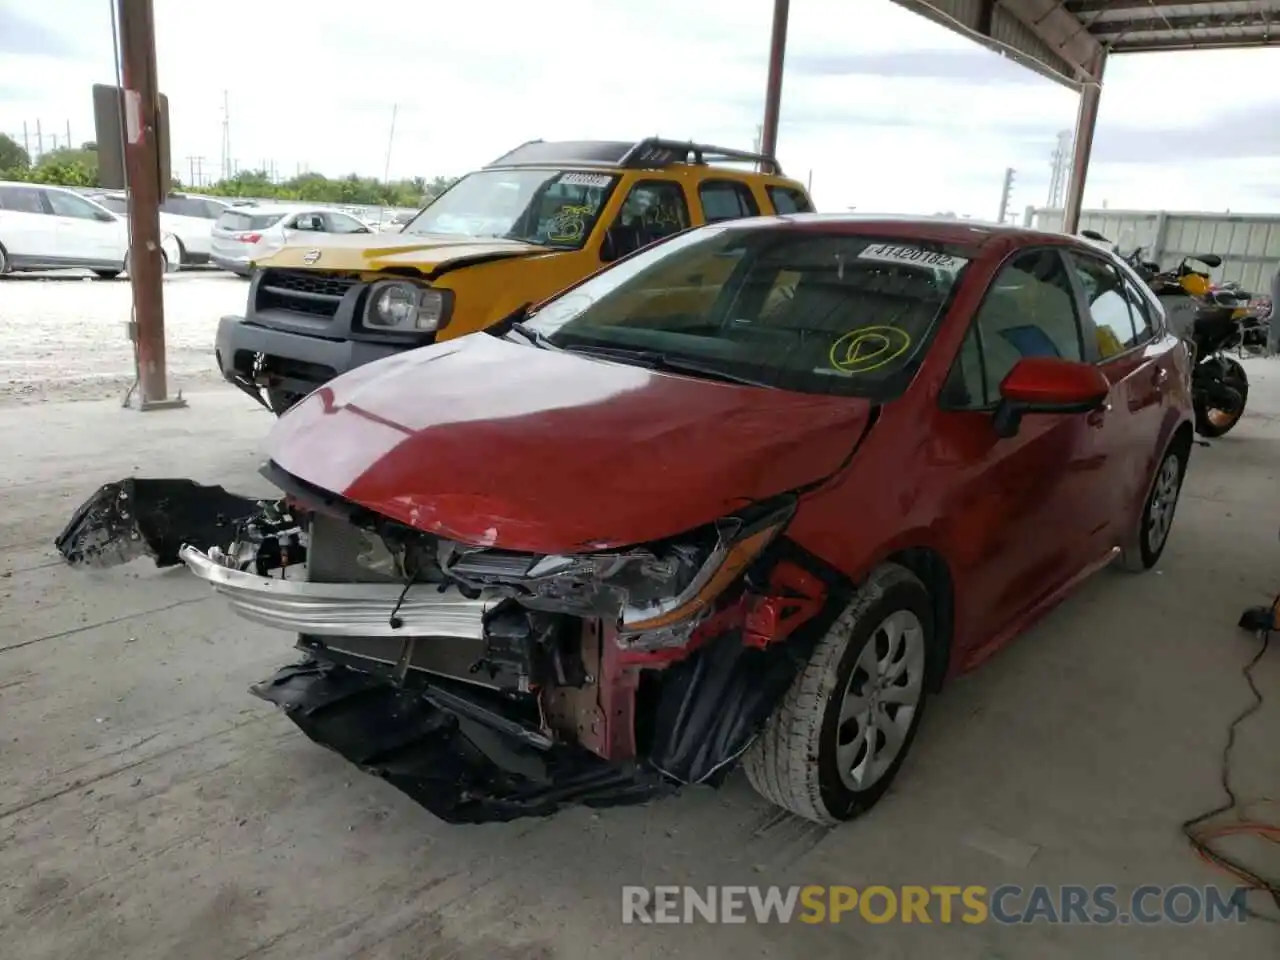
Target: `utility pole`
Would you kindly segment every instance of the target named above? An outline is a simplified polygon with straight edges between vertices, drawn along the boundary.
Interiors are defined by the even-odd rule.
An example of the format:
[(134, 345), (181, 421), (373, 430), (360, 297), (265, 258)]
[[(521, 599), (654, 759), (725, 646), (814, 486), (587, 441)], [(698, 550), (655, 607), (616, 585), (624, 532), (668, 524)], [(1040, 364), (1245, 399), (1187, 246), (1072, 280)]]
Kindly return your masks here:
[(30, 147), (28, 127), (27, 121), (23, 120), (23, 147), (27, 154), (29, 160), (31, 160), (31, 156)]
[(389, 175), (395, 131), (395, 127), (398, 108), (398, 104), (393, 104), (389, 137), (384, 168), (384, 183), (389, 183)]
[(35, 164), (44, 151), (44, 143), (41, 126), (41, 122), (38, 118), (35, 123), (36, 129), (36, 134), (37, 154), (31, 158), (32, 165), (36, 165)]
[(228, 180), (233, 176), (231, 154), (229, 119), (229, 101), (228, 92), (224, 90), (221, 154), (222, 180)]
[(71, 128), (69, 118), (66, 122), (66, 128), (67, 148), (72, 150), (73, 143), (72, 145)]
[(1014, 179), (1016, 171), (1012, 168), (1007, 168), (1004, 177), (1002, 194), (999, 209), (998, 222), (1002, 224), (1006, 222), (1008, 213)]
[(156, 64), (153, 0), (118, 0), (117, 10), (120, 37), (125, 136), (125, 153), (130, 239), (129, 270), (134, 306), (133, 332), (140, 397), (140, 411), (186, 406), (180, 395), (171, 401), (167, 395), (166, 357), (162, 281), (162, 255), (159, 216), (162, 178), (158, 129), (160, 109)]

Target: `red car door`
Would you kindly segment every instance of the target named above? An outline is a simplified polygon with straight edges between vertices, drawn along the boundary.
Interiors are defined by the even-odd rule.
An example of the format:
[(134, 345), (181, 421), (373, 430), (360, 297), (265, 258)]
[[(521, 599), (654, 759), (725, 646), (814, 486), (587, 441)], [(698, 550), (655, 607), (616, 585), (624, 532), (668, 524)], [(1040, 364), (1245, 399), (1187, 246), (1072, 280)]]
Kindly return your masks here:
[(962, 572), (963, 586), (957, 592), (956, 620), (961, 661), (970, 667), (1028, 612), (1083, 571), (1107, 524), (1107, 508), (1096, 496), (1104, 465), (1088, 415), (1026, 415), (1015, 437), (998, 438), (991, 423), (1001, 381), (1022, 357), (1049, 356), (1081, 361), (1085, 357), (1077, 295), (1061, 255), (1056, 249), (1038, 249), (1020, 253), (998, 272), (979, 307), (944, 388), (934, 435), (940, 437), (939, 455), (952, 480), (941, 513), (953, 565)]
[(1170, 377), (1168, 346), (1162, 339), (1153, 339), (1153, 331), (1141, 296), (1116, 265), (1092, 253), (1073, 251), (1068, 255), (1087, 306), (1086, 355), (1090, 353), (1111, 384), (1111, 393), (1106, 410), (1089, 416), (1097, 433), (1093, 440), (1096, 451), (1106, 460), (1106, 479), (1099, 489), (1099, 496), (1106, 499), (1109, 530), (1101, 549), (1124, 541), (1136, 520), (1136, 511), (1145, 499), (1158, 451)]

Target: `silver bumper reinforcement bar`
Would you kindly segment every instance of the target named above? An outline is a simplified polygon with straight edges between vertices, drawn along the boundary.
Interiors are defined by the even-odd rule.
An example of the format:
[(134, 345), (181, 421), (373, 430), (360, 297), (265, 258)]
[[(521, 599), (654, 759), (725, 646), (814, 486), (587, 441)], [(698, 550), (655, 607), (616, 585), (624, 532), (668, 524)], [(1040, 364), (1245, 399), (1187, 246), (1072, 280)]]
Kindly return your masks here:
[[(479, 640), (483, 638), (483, 613), (501, 599), (494, 594), (471, 600), (453, 587), (442, 592), (437, 584), (418, 584), (408, 588), (396, 583), (324, 583), (263, 577), (220, 564), (195, 547), (183, 546), (178, 554), (189, 569), (228, 599), (236, 613), (247, 619), (286, 631), (321, 636), (397, 637), (424, 636)], [(398, 624), (392, 627), (393, 610)]]

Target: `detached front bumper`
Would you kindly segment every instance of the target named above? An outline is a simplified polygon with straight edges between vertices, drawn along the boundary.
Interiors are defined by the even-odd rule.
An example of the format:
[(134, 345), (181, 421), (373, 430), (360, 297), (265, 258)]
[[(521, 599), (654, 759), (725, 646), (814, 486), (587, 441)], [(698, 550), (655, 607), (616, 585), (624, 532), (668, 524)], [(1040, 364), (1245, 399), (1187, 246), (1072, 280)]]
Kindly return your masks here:
[(498, 598), (483, 595), (472, 600), (453, 587), (442, 590), (435, 584), (420, 584), (407, 588), (398, 583), (320, 583), (260, 576), (223, 565), (193, 546), (184, 546), (178, 554), (190, 570), (227, 598), (235, 612), (244, 618), (282, 630), (314, 636), (382, 638), (416, 636), (478, 640), (484, 638), (484, 613), (498, 603)]

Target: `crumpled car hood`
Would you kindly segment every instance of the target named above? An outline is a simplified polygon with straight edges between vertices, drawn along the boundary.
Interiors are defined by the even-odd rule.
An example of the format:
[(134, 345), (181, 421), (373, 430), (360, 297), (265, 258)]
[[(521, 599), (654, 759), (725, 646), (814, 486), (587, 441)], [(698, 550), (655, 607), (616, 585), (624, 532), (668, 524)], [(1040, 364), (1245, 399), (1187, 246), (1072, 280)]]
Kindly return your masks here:
[[(291, 244), (256, 261), (257, 266), (358, 272), (382, 271), (395, 267), (411, 267), (426, 274), (467, 263), (553, 253), (550, 249), (517, 241), (433, 235), (375, 234), (350, 234), (346, 235), (318, 235), (315, 243)], [(312, 257), (317, 250), (320, 256)]]
[(278, 421), (268, 441), (269, 456), (283, 470), (308, 483), (417, 529), (472, 544), (543, 553), (606, 549), (660, 539), (697, 527), (749, 503), (819, 479), (838, 469), (864, 431), (872, 407), (866, 400), (795, 393), (696, 379), (515, 343), (479, 333), (384, 359), (349, 372), (316, 391)]

